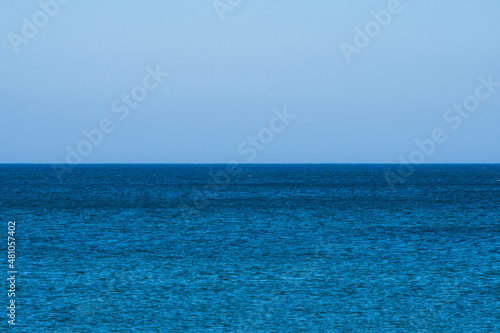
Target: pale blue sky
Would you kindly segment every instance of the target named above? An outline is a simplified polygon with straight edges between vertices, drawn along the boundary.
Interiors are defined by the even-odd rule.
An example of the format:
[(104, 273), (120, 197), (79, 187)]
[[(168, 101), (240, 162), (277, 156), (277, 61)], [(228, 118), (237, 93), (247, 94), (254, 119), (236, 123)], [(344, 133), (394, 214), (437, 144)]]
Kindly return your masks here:
[[(15, 52), (8, 36), (11, 32), (22, 36), (23, 16), (31, 20), (41, 8), (37, 1), (3, 1), (0, 15), (0, 163), (40, 163), (65, 162), (68, 146), (74, 149), (84, 137), (82, 130), (96, 128), (104, 117), (111, 119), (116, 129), (82, 159), (83, 163), (124, 162), (181, 163), (244, 161), (247, 156), (237, 152), (240, 144), (269, 125), (273, 108), (286, 109), (296, 116), (251, 162), (328, 163), (352, 162), (397, 163), (399, 155), (408, 156), (416, 147), (414, 140), (427, 138), (435, 128), (443, 128), (449, 136), (425, 162), (500, 162), (500, 87), (481, 103), (478, 109), (455, 130), (442, 118), (448, 108), (474, 94), (480, 75), (500, 81), (500, 2), (495, 0), (400, 1), (401, 12), (393, 15), (390, 23), (348, 64), (340, 48), (342, 41), (354, 45), (355, 27), (363, 29), (373, 18), (370, 12), (387, 9), (389, 1), (335, 1), (245, 0), (220, 20), (211, 0), (159, 1), (73, 1), (61, 7), (55, 16)], [(158, 66), (169, 74), (123, 122), (111, 109), (112, 102), (142, 82), (148, 67)]]

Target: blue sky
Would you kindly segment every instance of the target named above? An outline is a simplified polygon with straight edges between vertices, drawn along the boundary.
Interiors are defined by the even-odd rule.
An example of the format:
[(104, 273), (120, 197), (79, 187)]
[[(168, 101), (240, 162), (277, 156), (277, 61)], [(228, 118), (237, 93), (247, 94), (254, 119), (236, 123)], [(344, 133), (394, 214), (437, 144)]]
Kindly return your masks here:
[[(485, 86), (479, 106), (462, 119), (458, 129), (450, 113), (444, 118), (450, 108), (474, 95), (482, 77), (500, 83), (500, 2), (494, 0), (468, 1), (376, 1), (319, 0), (315, 1), (219, 1), (219, 14), (211, 0), (167, 1), (70, 1), (55, 8), (52, 0), (42, 0), (47, 10), (38, 1), (4, 1), (0, 13), (0, 163), (65, 163), (70, 148), (77, 153), (79, 143), (88, 139), (81, 131), (93, 131), (106, 118), (112, 122), (113, 132), (95, 136), (95, 142), (81, 159), (82, 163), (224, 163), (230, 160), (249, 161), (241, 150), (252, 149), (248, 136), (258, 136), (276, 115), (273, 110), (285, 110), (296, 117), (255, 153), (252, 163), (400, 163), (400, 156), (409, 157), (418, 147), (414, 141), (427, 142), (436, 128), (444, 129), (447, 139), (437, 144), (425, 158), (426, 163), (457, 162), (500, 163), (500, 86), (490, 93)], [(143, 83), (148, 69), (170, 73), (122, 120), (111, 104)], [(369, 44), (347, 58), (340, 46), (345, 43), (355, 47), (356, 30), (365, 33), (370, 22), (376, 22)], [(38, 33), (25, 39), (24, 16), (31, 25), (38, 19)], [(376, 21), (373, 12), (390, 14), (390, 22), (384, 26)]]

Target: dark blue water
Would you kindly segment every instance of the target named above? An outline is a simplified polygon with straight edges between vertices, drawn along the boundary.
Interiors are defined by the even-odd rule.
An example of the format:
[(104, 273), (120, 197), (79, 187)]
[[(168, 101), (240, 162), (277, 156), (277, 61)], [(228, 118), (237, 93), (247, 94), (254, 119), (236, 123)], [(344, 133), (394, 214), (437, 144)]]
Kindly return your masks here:
[[(398, 167), (387, 165), (255, 165), (227, 170), (226, 165), (98, 165), (78, 166), (58, 179), (50, 165), (0, 165), (1, 235), (6, 239), (7, 221), (16, 221), (17, 259), (17, 319), (14, 331), (29, 332), (500, 332), (500, 165), (438, 165), (418, 167), (413, 175), (391, 189), (384, 178), (384, 172)], [(9, 327), (4, 310), (2, 328)], [(6, 241), (2, 241), (2, 252), (7, 257)], [(8, 299), (4, 295), (2, 308), (6, 309)]]

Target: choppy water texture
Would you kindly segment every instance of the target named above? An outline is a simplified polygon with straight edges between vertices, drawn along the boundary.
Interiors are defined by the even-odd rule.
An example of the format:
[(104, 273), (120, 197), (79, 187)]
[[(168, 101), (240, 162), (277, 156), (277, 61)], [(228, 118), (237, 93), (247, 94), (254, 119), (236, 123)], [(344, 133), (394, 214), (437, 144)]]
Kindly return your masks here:
[[(238, 174), (220, 178), (218, 186), (204, 187), (213, 182), (211, 175), (227, 169), (225, 165), (120, 165), (78, 166), (58, 180), (51, 166), (31, 165), (0, 165), (2, 227), (5, 238), (8, 220), (17, 221), (18, 313), (16, 332), (412, 332), (500, 332), (500, 180), (500, 165), (444, 165), (422, 166), (392, 191), (382, 177), (386, 170), (396, 171), (397, 165), (244, 165)], [(189, 207), (198, 214), (188, 216)], [(7, 307), (6, 284), (3, 301)], [(4, 313), (2, 327), (8, 327)]]

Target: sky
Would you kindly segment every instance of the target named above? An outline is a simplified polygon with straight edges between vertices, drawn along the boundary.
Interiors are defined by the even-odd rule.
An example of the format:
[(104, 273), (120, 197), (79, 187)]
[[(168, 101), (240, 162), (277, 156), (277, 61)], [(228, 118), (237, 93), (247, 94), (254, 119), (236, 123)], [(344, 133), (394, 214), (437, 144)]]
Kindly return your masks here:
[(500, 2), (496, 0), (403, 0), (377, 1), (319, 0), (313, 1), (265, 0), (103, 1), (52, 0), (30, 1), (5, 0), (0, 15), (0, 163), (226, 163), (230, 161), (245, 163), (469, 163), (500, 163)]

